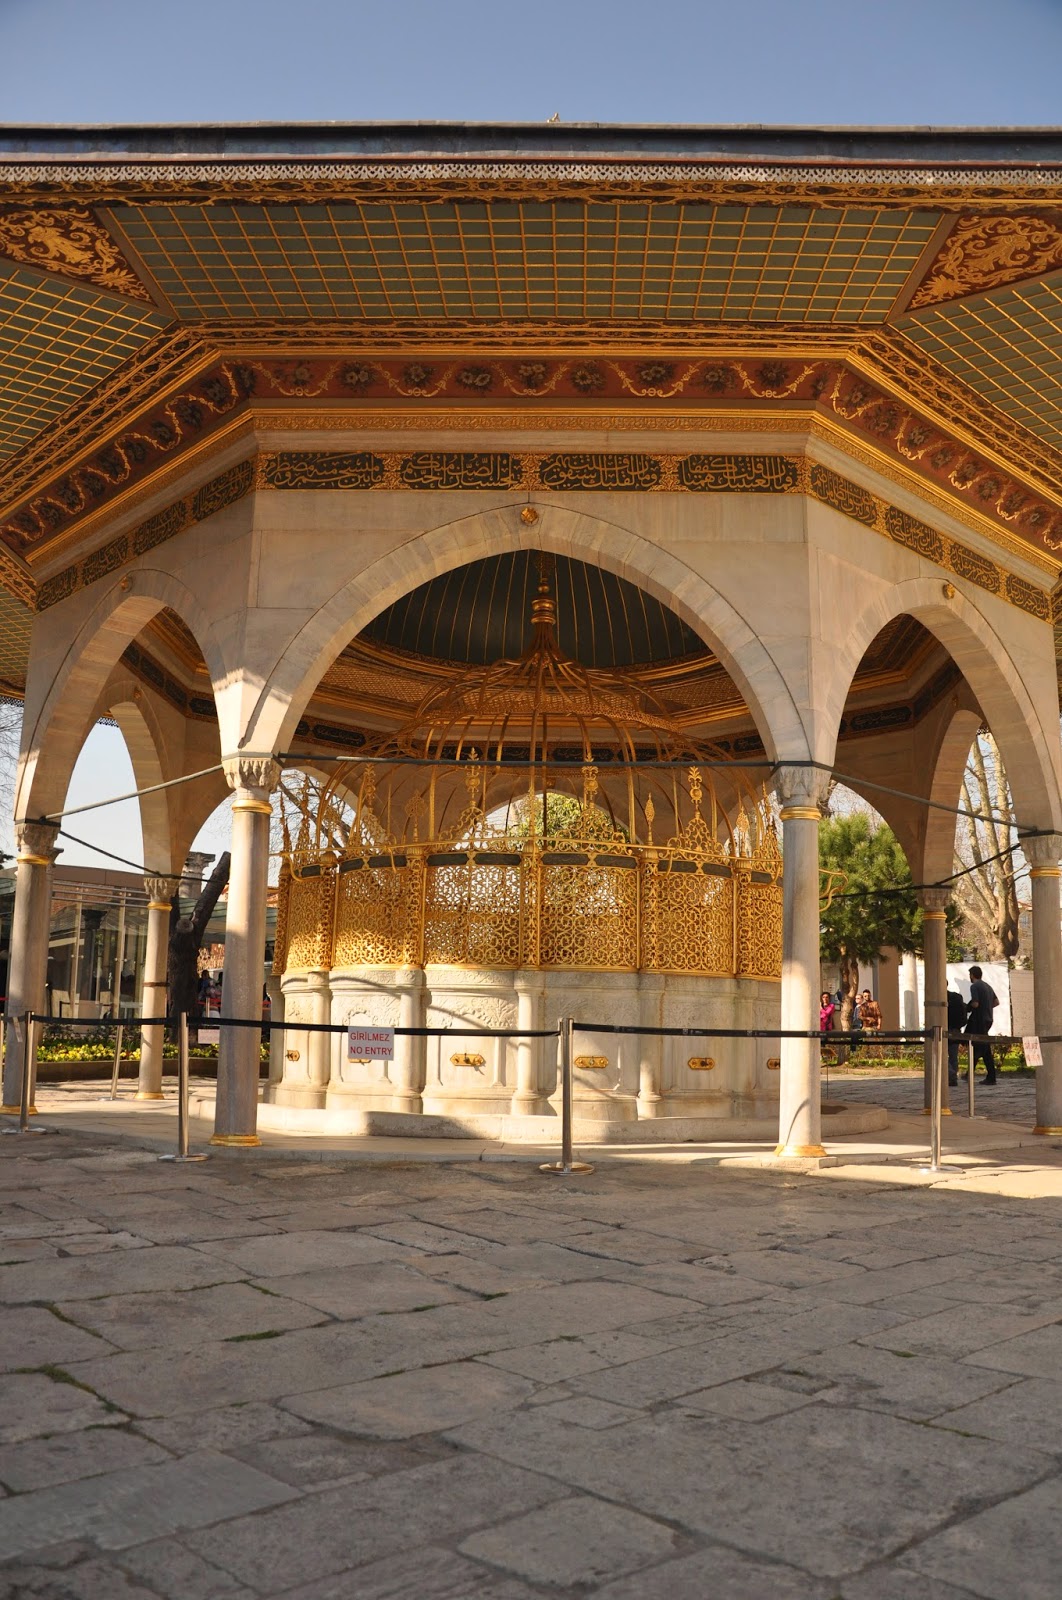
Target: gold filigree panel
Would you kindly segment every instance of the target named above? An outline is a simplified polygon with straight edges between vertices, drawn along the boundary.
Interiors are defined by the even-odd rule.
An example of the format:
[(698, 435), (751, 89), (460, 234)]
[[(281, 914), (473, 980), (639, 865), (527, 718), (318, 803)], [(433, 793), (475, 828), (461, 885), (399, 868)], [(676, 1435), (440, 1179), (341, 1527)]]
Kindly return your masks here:
[(0, 208), (0, 255), (45, 273), (90, 284), (108, 292), (151, 304), (151, 297), (110, 235), (90, 210), (78, 207)]
[(288, 970), (329, 969), (333, 964), (333, 942), (335, 877), (333, 869), (322, 865), (309, 868), (305, 874), (293, 873), (289, 884), (285, 927), (287, 942), (287, 966)]
[(967, 215), (958, 218), (910, 302), (911, 311), (984, 292), (1027, 279), (1035, 278), (1062, 268), (1062, 219), (1049, 213), (1016, 213), (999, 215)]

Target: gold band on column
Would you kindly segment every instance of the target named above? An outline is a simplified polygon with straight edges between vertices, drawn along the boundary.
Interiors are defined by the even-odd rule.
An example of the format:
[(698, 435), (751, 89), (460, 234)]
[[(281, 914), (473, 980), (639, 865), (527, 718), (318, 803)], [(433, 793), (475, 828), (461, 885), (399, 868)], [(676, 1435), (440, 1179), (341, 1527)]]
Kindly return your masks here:
[(19, 853), (16, 858), (16, 864), (29, 864), (37, 866), (47, 867), (53, 865), (53, 858), (27, 853), (25, 854)]
[(923, 916), (925, 921), (946, 921), (947, 915), (945, 911), (933, 910), (923, 910)]
[(1051, 1136), (1062, 1136), (1062, 1126), (1038, 1125), (1033, 1128), (1032, 1132), (1036, 1135)]
[(253, 800), (234, 800), (231, 807), (232, 811), (250, 812), (272, 816), (272, 805), (267, 801), (261, 801)]
[(1058, 865), (1034, 865), (1030, 867), (1030, 878), (1057, 878), (1062, 876), (1062, 868)]
[(165, 1097), (162, 1091), (153, 1091), (137, 1090), (134, 1099), (138, 1101), (156, 1101), (163, 1100)]
[(792, 806), (780, 808), (780, 817), (782, 821), (797, 820), (805, 820), (821, 822), (822, 814), (820, 808), (809, 806)]
[(256, 1135), (224, 1134), (214, 1134), (209, 1141), (210, 1145), (229, 1147), (252, 1147), (261, 1145), (261, 1139)]
[(172, 903), (152, 900), (148, 902), (147, 910), (152, 911), (165, 911), (169, 912), (171, 908)]
[(774, 1153), (776, 1157), (816, 1158), (826, 1156), (827, 1152), (822, 1144), (814, 1145), (776, 1146)]

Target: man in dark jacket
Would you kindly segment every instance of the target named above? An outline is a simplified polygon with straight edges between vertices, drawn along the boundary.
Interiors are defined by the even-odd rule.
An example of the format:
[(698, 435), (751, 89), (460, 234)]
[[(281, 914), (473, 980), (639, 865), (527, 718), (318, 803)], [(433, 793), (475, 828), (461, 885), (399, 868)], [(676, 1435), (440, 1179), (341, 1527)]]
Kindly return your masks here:
[[(973, 966), (969, 969), (970, 985), (970, 999), (967, 1006), (968, 1019), (965, 1030), (967, 1034), (978, 1036), (990, 1034), (992, 1026), (994, 1009), (998, 1004), (998, 999), (991, 987), (983, 979), (980, 966)], [(991, 1045), (985, 1037), (974, 1044), (973, 1057), (975, 1065), (978, 1058), (983, 1059), (986, 1067), (986, 1085), (996, 1084), (996, 1071)]]
[[(961, 1033), (965, 1027), (967, 1019), (967, 1010), (966, 1003), (957, 991), (949, 989), (947, 993), (947, 1028), (949, 1035)], [(958, 1055), (960, 1047), (958, 1038), (948, 1037), (948, 1081), (950, 1086), (957, 1086)]]

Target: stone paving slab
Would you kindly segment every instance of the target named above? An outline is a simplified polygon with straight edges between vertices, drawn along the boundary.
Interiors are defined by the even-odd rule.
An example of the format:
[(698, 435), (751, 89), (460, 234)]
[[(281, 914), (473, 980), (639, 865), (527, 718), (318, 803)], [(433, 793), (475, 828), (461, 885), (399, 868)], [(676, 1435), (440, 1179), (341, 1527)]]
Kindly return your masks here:
[(969, 1176), (922, 1185), (904, 1166), (915, 1135), (902, 1125), (870, 1160), (812, 1173), (738, 1169), (684, 1155), (609, 1155), (589, 1179), (543, 1180), (528, 1162), (412, 1161), (399, 1149), (370, 1163), (245, 1152), (181, 1172), (142, 1151), (75, 1133), (0, 1145), (0, 1293), (9, 1295), (0, 1315), (0, 1600), (586, 1600), (1022, 1600), (1057, 1593), (1062, 1557), (1062, 1268), (1057, 1243), (1062, 1154), (998, 1123), (969, 1155)]

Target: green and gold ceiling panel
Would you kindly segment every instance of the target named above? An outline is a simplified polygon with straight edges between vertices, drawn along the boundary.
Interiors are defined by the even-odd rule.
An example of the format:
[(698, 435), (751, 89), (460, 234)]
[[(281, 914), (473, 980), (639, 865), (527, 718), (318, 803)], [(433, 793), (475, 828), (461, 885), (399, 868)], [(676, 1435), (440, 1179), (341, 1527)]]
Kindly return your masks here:
[(656, 203), (651, 201), (560, 202), (380, 203), (284, 206), (151, 204), (114, 209), (120, 227), (181, 319), (619, 319), (852, 323), (885, 319), (931, 238), (940, 216), (928, 211)]
[(42, 278), (39, 273), (0, 261), (0, 458), (13, 454), (167, 325), (167, 319), (153, 308), (53, 278)]
[(30, 647), (30, 639), (35, 613), (0, 585), (0, 694), (6, 689), (21, 691), (24, 687)]
[(1062, 447), (1062, 412), (1057, 401), (1062, 382), (1062, 272), (1044, 279), (997, 290), (991, 294), (931, 308), (903, 320), (903, 334), (955, 378), (1056, 449)]

